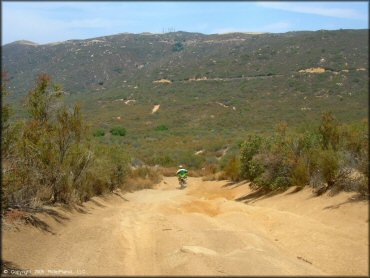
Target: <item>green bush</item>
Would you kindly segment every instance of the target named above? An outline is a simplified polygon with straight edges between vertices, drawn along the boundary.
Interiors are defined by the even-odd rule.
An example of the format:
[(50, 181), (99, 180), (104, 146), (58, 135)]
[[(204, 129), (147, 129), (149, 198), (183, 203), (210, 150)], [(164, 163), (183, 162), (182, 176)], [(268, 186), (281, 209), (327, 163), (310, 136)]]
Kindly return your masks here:
[(167, 131), (168, 129), (168, 127), (162, 124), (162, 125), (157, 126), (155, 129), (157, 131)]
[(250, 173), (254, 179), (252, 181), (259, 187), (263, 187), (270, 190), (283, 189), (291, 185), (291, 164), (283, 155), (266, 152), (255, 156), (250, 163)]
[(6, 88), (6, 82), (4, 82), (4, 78), (5, 80), (7, 75), (3, 74), (3, 81), (1, 84), (2, 101), (1, 120), (1, 154), (3, 160), (11, 156), (14, 150), (16, 140), (19, 135), (18, 128), (15, 124), (10, 121), (11, 116), (13, 112), (9, 104), (5, 103), (5, 100), (8, 94)]
[(100, 144), (100, 143), (93, 146), (93, 150), (96, 157), (91, 169), (92, 173), (94, 173), (97, 178), (98, 176), (99, 183), (103, 182), (105, 191), (112, 191), (116, 188), (123, 186), (125, 177), (127, 177), (129, 170), (129, 166), (130, 158), (126, 151), (120, 145), (116, 145)]
[(331, 147), (336, 150), (339, 142), (340, 137), (339, 130), (339, 125), (337, 121), (331, 112), (327, 112), (322, 114), (322, 120), (319, 128), (319, 132), (322, 136), (322, 140), (323, 148), (327, 149)]
[(339, 168), (339, 160), (338, 153), (332, 149), (331, 148), (329, 149), (320, 151), (318, 154), (317, 161), (318, 170), (319, 170), (321, 174), (328, 186), (329, 187), (333, 186), (335, 183), (336, 178), (338, 174)]
[[(22, 127), (19, 138), (17, 138), (15, 151), (16, 159), (9, 159), (8, 163), (12, 164), (11, 170), (6, 173), (4, 192), (8, 199), (7, 205), (22, 204), (30, 207), (35, 201), (42, 199), (48, 202), (58, 202), (69, 203), (79, 196), (86, 180), (86, 175), (93, 159), (89, 147), (85, 142), (86, 129), (82, 117), (79, 106), (70, 109), (64, 105), (57, 104), (60, 93), (60, 88), (51, 84), (49, 75), (40, 75), (34, 89), (30, 91), (27, 99), (26, 106), (30, 116)], [(49, 197), (44, 195), (49, 191)]]
[(299, 187), (303, 187), (309, 184), (310, 175), (309, 174), (309, 167), (307, 162), (304, 156), (300, 157), (299, 156), (298, 160), (294, 166), (293, 170), (292, 171), (292, 184)]
[(93, 132), (93, 136), (96, 137), (103, 137), (105, 135), (105, 131), (102, 129), (97, 129)]
[(258, 156), (257, 159), (252, 159), (252, 160), (248, 162), (249, 179), (252, 181), (253, 181), (264, 172), (264, 169), (263, 164), (259, 159), (258, 161)]
[(240, 165), (241, 177), (248, 179), (250, 179), (252, 176), (250, 172), (250, 166), (249, 162), (252, 160), (253, 156), (257, 154), (259, 152), (262, 145), (262, 137), (261, 137), (257, 135), (249, 136), (247, 140), (242, 143), (240, 153)]
[(173, 45), (172, 49), (174, 52), (178, 52), (183, 50), (184, 48), (184, 46), (182, 42), (177, 42)]
[(328, 189), (335, 190), (357, 191), (364, 195), (368, 178), (368, 141), (367, 126), (355, 125), (344, 126), (339, 124), (331, 113), (323, 113), (321, 124), (317, 131), (306, 130), (300, 133), (288, 133), (286, 124), (282, 123), (278, 125), (275, 133), (270, 136), (250, 136), (240, 147), (240, 169), (241, 177), (252, 181), (254, 186), (271, 190), (285, 189), (292, 185), (302, 187), (309, 184), (317, 188), (320, 194)]
[(296, 158), (298, 158), (306, 153), (311, 151), (312, 149), (320, 147), (321, 143), (321, 138), (319, 134), (318, 133), (306, 131), (302, 134), (295, 134), (289, 141), (289, 146), (291, 154)]
[(114, 136), (125, 136), (127, 132), (125, 128), (120, 126), (116, 126), (116, 127), (111, 128), (110, 133)]
[(188, 153), (183, 156), (182, 159), (178, 161), (177, 165), (182, 164), (187, 165), (188, 168), (198, 169), (201, 168), (201, 167), (205, 161), (204, 157)]
[(123, 185), (128, 172), (129, 158), (126, 151), (117, 145), (92, 144), (87, 135), (87, 130), (79, 106), (75, 105), (72, 109), (57, 100), (60, 95), (59, 88), (50, 84), (50, 77), (42, 75), (38, 78), (35, 88), (31, 90), (26, 103), (30, 118), (16, 125), (20, 132), (13, 142), (12, 156), (6, 156), (7, 171), (3, 174), (3, 189), (2, 200), (3, 208), (16, 205), (29, 207), (47, 203), (61, 202), (66, 204), (71, 203), (85, 201), (94, 195), (113, 190), (119, 186)]

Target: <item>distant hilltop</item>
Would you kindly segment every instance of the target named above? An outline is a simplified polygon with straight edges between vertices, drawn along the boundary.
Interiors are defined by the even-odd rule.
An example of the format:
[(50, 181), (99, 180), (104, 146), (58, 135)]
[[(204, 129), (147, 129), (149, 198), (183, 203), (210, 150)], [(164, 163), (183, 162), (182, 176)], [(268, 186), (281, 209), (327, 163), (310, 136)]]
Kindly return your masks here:
[(10, 44), (15, 44), (30, 45), (38, 45), (40, 44), (31, 41), (25, 40), (17, 40), (19, 41), (15, 41)]
[(183, 35), (188, 36), (202, 36), (207, 37), (207, 36), (240, 35), (262, 35), (275, 34), (275, 35), (279, 34), (302, 33), (327, 32), (346, 31), (350, 31), (350, 29), (343, 29), (339, 30), (331, 30), (303, 31), (291, 31), (283, 33), (259, 32), (247, 32), (239, 31), (221, 32), (210, 34), (205, 34), (197, 32), (178, 31), (174, 32), (143, 32), (139, 33), (123, 32), (115, 34), (108, 35), (91, 38), (85, 39), (70, 39), (63, 41), (52, 42), (46, 43), (38, 43), (27, 40), (18, 40), (11, 43), (5, 44), (6, 45), (14, 44), (25, 45), (41, 46), (46, 45), (56, 45), (66, 43), (85, 41), (89, 41), (99, 39), (99, 40), (104, 39), (108, 39), (121, 36), (170, 36), (168, 35), (181, 36)]
[(47, 43), (38, 43), (27, 40), (18, 40), (8, 44), (12, 44), (31, 45), (37, 46), (46, 45), (57, 45), (59, 44), (79, 41), (85, 41), (104, 38), (117, 36), (122, 35), (142, 35), (149, 36), (158, 35), (179, 34), (177, 35), (184, 34), (195, 34), (207, 36), (210, 35), (221, 35), (240, 34), (253, 35), (268, 34), (268, 32), (240, 32), (236, 31), (215, 33), (216, 34), (204, 34), (195, 32), (177, 31), (175, 32), (168, 32), (162, 33), (150, 32), (132, 33), (128, 32), (124, 32), (116, 34), (97, 37), (96, 38), (82, 39), (70, 39), (63, 41), (59, 41)]
[(233, 31), (229, 32), (225, 32), (217, 33), (221, 35), (224, 34), (242, 34), (255, 35), (266, 34), (270, 32), (244, 32)]

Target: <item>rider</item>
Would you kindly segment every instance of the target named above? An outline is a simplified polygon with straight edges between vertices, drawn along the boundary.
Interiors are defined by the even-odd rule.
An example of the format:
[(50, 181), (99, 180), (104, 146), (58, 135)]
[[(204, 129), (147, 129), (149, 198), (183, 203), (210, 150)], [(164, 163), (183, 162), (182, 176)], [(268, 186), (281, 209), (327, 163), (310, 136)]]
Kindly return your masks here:
[(187, 177), (188, 172), (185, 168), (184, 169), (182, 165), (180, 165), (178, 171), (176, 172), (176, 176), (177, 175), (179, 180), (182, 179), (186, 179)]

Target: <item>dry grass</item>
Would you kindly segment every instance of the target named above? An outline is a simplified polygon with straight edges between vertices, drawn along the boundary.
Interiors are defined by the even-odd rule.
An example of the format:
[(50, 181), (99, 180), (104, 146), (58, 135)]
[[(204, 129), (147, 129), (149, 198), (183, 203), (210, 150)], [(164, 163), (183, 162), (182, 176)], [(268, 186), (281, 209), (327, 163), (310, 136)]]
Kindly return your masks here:
[(125, 180), (123, 188), (124, 189), (128, 191), (133, 191), (151, 188), (156, 184), (157, 184), (162, 180), (163, 176), (163, 175), (160, 169), (156, 167), (151, 167), (143, 166), (145, 167), (133, 168), (131, 169), (129, 174), (127, 178)]
[(223, 180), (228, 180), (229, 178), (225, 173), (224, 171), (220, 171), (222, 172), (213, 173), (206, 175), (205, 174), (202, 178), (203, 181), (214, 181), (218, 180), (216, 181)]
[(5, 217), (5, 218), (8, 222), (13, 223), (22, 221), (26, 221), (25, 220), (29, 214), (29, 213), (26, 212), (21, 210), (16, 209), (12, 209), (12, 210), (6, 212)]
[(163, 176), (167, 177), (171, 177), (176, 176), (176, 174), (177, 168), (175, 167), (161, 167), (160, 166), (159, 171)]
[(204, 173), (202, 169), (199, 170), (197, 169), (193, 170), (189, 170), (189, 176), (194, 177), (200, 177), (204, 176)]

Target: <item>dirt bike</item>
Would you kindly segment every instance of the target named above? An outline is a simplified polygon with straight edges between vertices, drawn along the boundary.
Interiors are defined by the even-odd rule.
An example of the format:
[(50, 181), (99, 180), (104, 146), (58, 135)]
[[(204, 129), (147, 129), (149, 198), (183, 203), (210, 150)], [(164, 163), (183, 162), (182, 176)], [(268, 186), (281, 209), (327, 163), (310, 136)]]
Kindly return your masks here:
[(186, 179), (188, 178), (186, 177), (178, 177), (180, 188), (181, 189), (185, 188), (187, 183)]

